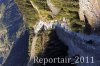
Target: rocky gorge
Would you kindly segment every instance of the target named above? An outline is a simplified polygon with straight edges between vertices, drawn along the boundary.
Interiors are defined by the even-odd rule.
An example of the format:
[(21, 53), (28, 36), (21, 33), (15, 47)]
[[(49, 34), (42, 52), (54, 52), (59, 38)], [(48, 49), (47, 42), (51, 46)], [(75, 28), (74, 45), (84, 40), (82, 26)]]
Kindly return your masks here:
[[(27, 5), (26, 7), (27, 9), (30, 8), (30, 10), (34, 8), (33, 13), (32, 11), (33, 15), (35, 12), (35, 16), (31, 15), (27, 17), (26, 14), (30, 14), (28, 12), (24, 11), (23, 10), (21, 5), (20, 7), (20, 2), (19, 2), (12, 0), (0, 0), (0, 62), (1, 66), (43, 66), (43, 64), (41, 62), (40, 64), (36, 63), (33, 62), (34, 58), (32, 57), (37, 56), (41, 58), (46, 57), (46, 58), (63, 57), (63, 58), (67, 56), (68, 57), (74, 58), (75, 56), (84, 57), (88, 57), (90, 61), (92, 57), (92, 61), (91, 62), (87, 63), (76, 63), (72, 64), (72, 62), (74, 62), (73, 58), (69, 64), (61, 64), (57, 63), (55, 64), (51, 64), (47, 63), (46, 66), (56, 66), (54, 65), (61, 66), (98, 66), (100, 65), (100, 61), (99, 57), (100, 53), (99, 51), (100, 47), (99, 42), (100, 44), (99, 27), (99, 2), (98, 0), (92, 1), (94, 0), (79, 0), (79, 8), (80, 6), (79, 12), (79, 16), (77, 16), (76, 16), (78, 12), (77, 9), (77, 0), (73, 1), (72, 0), (67, 2), (62, 0), (60, 1), (54, 1), (59, 2), (57, 3), (56, 3), (51, 0), (47, 0), (39, 1), (31, 0), (29, 1), (25, 0), (26, 3), (23, 4), (24, 6)], [(85, 22), (85, 26), (84, 28), (81, 28), (85, 30), (85, 32), (90, 32), (90, 34), (86, 34), (83, 32), (77, 32), (73, 31), (71, 25), (72, 25), (77, 29), (80, 27), (76, 28), (77, 26), (81, 26), (82, 27), (82, 25), (80, 25), (80, 22), (83, 24), (79, 19), (80, 16), (80, 19), (81, 20)], [(26, 24), (26, 21), (30, 21), (34, 19), (31, 18), (35, 18), (36, 16), (38, 19), (34, 25), (32, 23), (32, 27), (31, 28), (28, 22)], [(75, 6), (76, 10), (71, 9), (69, 8), (70, 6), (71, 5), (65, 4), (68, 3), (71, 4), (74, 3), (73, 6), (71, 6), (71, 8)], [(60, 2), (62, 1), (63, 3), (62, 2), (62, 6), (56, 5)], [(71, 22), (74, 23), (75, 21), (75, 25), (71, 24)], [(68, 8), (63, 7), (65, 6), (69, 6)], [(41, 3), (40, 5), (37, 3)], [(68, 17), (72, 16), (71, 17), (71, 18)], [(31, 22), (34, 23), (34, 22), (35, 21)], [(38, 13), (38, 18), (37, 16)], [(70, 16), (68, 15), (71, 14)]]

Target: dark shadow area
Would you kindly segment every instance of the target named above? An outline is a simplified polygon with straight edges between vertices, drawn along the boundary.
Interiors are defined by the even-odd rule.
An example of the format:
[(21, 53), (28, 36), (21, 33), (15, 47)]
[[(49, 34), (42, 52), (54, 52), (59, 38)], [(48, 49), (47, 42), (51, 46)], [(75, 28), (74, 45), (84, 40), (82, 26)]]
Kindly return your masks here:
[(92, 40), (88, 40), (90, 41), (86, 41), (86, 44), (93, 44), (95, 42)]
[(29, 34), (27, 30), (18, 40), (19, 41), (15, 41), (17, 42), (13, 45), (15, 46), (13, 47), (11, 52), (8, 58), (4, 64), (3, 66), (26, 66), (28, 61), (28, 42)]
[(92, 28), (88, 21), (87, 17), (84, 15), (85, 20), (85, 24), (84, 33), (87, 34), (91, 34), (92, 32)]
[[(68, 57), (68, 47), (64, 45), (64, 43), (59, 40), (56, 34), (56, 32), (54, 29), (49, 35), (49, 39), (46, 43), (46, 44), (45, 48), (43, 52), (38, 54), (38, 57), (41, 58), (49, 58), (47, 59), (52, 58), (59, 58), (57, 57), (62, 58)], [(38, 64), (40, 63), (34, 63), (33, 66), (76, 66), (76, 65), (68, 63), (58, 63), (58, 61), (55, 62), (57, 63), (48, 63), (45, 65), (42, 64), (44, 63)]]

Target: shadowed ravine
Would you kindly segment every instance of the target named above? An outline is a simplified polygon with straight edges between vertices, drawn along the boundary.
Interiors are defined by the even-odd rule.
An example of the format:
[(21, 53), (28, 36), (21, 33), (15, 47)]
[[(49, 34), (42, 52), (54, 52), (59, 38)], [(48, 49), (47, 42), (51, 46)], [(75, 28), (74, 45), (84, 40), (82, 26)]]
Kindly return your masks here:
[(9, 56), (5, 63), (4, 62), (4, 66), (26, 66), (27, 65), (28, 57), (28, 39), (29, 35), (27, 30), (25, 33), (25, 34), (22, 35), (21, 38), (20, 37), (16, 43), (15, 42), (13, 49), (12, 47), (12, 51), (11, 51)]
[[(91, 61), (87, 64), (88, 63), (78, 63), (74, 65), (79, 66), (100, 66), (100, 44), (100, 36), (96, 34), (92, 34), (91, 32), (91, 30), (89, 35), (81, 33), (78, 33), (71, 31), (67, 23), (68, 23), (67, 19), (66, 22), (62, 21), (60, 22), (59, 20), (55, 20), (48, 22), (48, 23), (41, 20), (36, 25), (36, 27), (34, 27), (34, 34), (37, 38), (38, 33), (42, 30), (46, 31), (47, 30), (51, 29), (54, 30), (49, 36), (50, 40), (47, 42), (48, 44), (46, 49), (45, 49), (43, 57), (47, 57), (48, 58), (54, 56), (52, 57), (56, 57), (60, 56), (63, 57), (67, 56), (69, 57), (82, 56), (87, 57), (88, 55), (89, 59), (90, 61), (91, 59), (89, 58), (92, 57), (93, 55), (94, 59), (94, 63), (91, 62)], [(25, 24), (24, 23), (23, 17), (19, 10), (17, 6), (14, 2), (14, 0), (2, 0), (1, 2), (3, 2), (6, 6), (4, 10), (4, 11), (1, 22), (5, 27), (6, 31), (4, 31), (4, 36), (6, 33), (7, 37), (8, 43), (5, 43), (2, 41), (5, 45), (12, 45), (13, 48), (8, 49), (9, 52), (10, 50), (10, 52), (9, 56), (7, 53), (7, 57), (6, 60), (3, 65), (4, 66), (27, 66), (28, 60), (28, 50), (29, 36), (29, 32), (26, 28)], [(30, 59), (31, 61), (30, 66), (33, 66), (34, 64), (32, 60), (34, 55), (33, 54), (35, 53), (34, 50), (35, 45), (34, 45), (30, 48), (32, 49), (31, 52)], [(55, 66), (55, 65), (59, 66), (63, 66), (63, 64), (53, 64), (53, 65), (48, 63), (46, 66)], [(3, 62), (2, 57), (0, 57), (0, 63)], [(37, 39), (32, 42), (35, 44)], [(54, 52), (56, 51), (60, 52), (57, 54)], [(38, 11), (37, 7), (34, 8)], [(54, 49), (54, 51), (50, 51), (53, 49)], [(33, 3), (33, 7), (35, 6)], [(2, 29), (1, 34), (3, 30), (4, 29)], [(69, 66), (72, 64), (68, 64)], [(42, 66), (42, 63), (41, 65), (38, 66)], [(59, 48), (61, 47), (62, 45), (62, 48)], [(7, 51), (5, 52), (9, 53)], [(59, 44), (59, 47), (57, 47), (58, 46)], [(86, 19), (85, 21), (87, 21)], [(5, 39), (4, 37), (3, 39)], [(0, 40), (2, 40), (1, 38)], [(49, 48), (48, 46), (49, 44)], [(52, 49), (51, 47), (52, 45)], [(67, 65), (66, 63), (65, 65)], [(34, 40), (34, 37), (33, 38)], [(64, 46), (66, 47), (63, 47)], [(57, 48), (59, 49), (56, 49)]]
[[(2, 53), (6, 55), (4, 56), (3, 57), (3, 61), (1, 57), (0, 58), (2, 61), (0, 63), (4, 65), (2, 66), (25, 66), (27, 64), (28, 58), (28, 41), (29, 37), (28, 30), (27, 30), (23, 20), (23, 17), (19, 10), (17, 6), (14, 2), (14, 0), (1, 0), (0, 3), (1, 6), (3, 3), (3, 8), (5, 5), (4, 11), (1, 13), (2, 15), (0, 19), (1, 19), (0, 24), (1, 25), (5, 26), (2, 28), (5, 28), (6, 32), (3, 32), (5, 33), (3, 34), (8, 36), (3, 38), (3, 39), (7, 39), (7, 40), (3, 42), (4, 43), (4, 44), (2, 45), (6, 45), (9, 46), (7, 51), (3, 51), (6, 53)], [(3, 30), (5, 29), (1, 29), (2, 30), (1, 32), (5, 31)], [(5, 44), (4, 42), (6, 42)], [(1, 47), (0, 49), (2, 49)]]
[[(83, 57), (81, 56), (86, 57), (88, 57), (89, 63), (83, 62), (85, 63), (74, 63), (78, 66), (96, 66), (100, 65), (100, 58), (99, 60), (100, 56), (99, 57), (100, 53), (99, 51), (100, 47), (100, 44), (99, 46), (100, 42), (100, 36), (95, 34), (86, 35), (86, 34), (81, 33), (77, 33), (70, 30), (66, 24), (61, 23), (58, 21), (52, 23), (51, 21), (49, 24), (49, 26), (47, 23), (43, 22), (40, 21), (37, 26), (39, 27), (35, 28), (35, 33), (37, 34), (41, 29), (42, 31), (43, 26), (45, 31), (46, 30), (51, 29), (49, 28), (55, 29), (58, 39), (63, 42), (67, 47), (68, 45), (68, 56), (72, 58), (74, 58), (76, 56)], [(91, 57), (93, 57), (92, 62), (91, 61)], [(66, 51), (67, 53), (67, 50)]]

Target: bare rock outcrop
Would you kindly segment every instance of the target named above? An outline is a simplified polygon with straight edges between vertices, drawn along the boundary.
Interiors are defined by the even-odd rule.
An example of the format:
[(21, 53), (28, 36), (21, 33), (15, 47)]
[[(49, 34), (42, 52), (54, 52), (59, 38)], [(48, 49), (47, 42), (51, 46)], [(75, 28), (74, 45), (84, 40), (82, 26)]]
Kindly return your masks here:
[(79, 4), (80, 8), (79, 12), (80, 20), (84, 20), (83, 21), (87, 20), (93, 30), (96, 31), (100, 32), (99, 29), (100, 31), (99, 27), (100, 29), (100, 9), (99, 4), (100, 4), (99, 0), (79, 0)]
[(52, 12), (53, 15), (57, 15), (60, 11), (62, 9), (57, 7), (50, 1), (52, 0), (47, 0), (47, 4)]

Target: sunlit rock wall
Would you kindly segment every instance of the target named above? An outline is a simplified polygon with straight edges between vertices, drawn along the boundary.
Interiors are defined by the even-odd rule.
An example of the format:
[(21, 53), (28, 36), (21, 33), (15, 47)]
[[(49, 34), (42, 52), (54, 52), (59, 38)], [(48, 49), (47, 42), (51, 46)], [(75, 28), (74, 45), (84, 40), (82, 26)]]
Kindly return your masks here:
[(51, 1), (52, 0), (47, 0), (47, 4), (51, 11), (54, 16), (58, 14), (60, 12), (61, 8), (56, 7)]
[[(93, 30), (95, 30), (97, 31), (100, 32), (100, 29), (99, 28), (100, 28), (100, 1), (99, 0), (79, 0), (79, 7), (80, 7), (79, 14), (80, 15), (80, 19), (86, 21), (87, 18), (88, 22), (91, 26)], [(99, 30), (99, 31), (98, 30)]]

